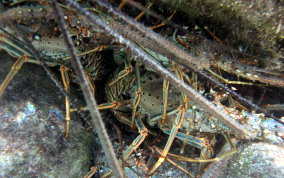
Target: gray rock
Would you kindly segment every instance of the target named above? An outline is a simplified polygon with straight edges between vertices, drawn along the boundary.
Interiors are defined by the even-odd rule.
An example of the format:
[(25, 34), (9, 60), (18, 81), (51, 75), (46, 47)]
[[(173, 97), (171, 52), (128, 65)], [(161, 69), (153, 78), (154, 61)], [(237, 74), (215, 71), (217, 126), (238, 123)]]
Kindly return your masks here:
[(277, 178), (284, 177), (284, 147), (280, 146), (263, 143), (254, 143), (249, 145), (245, 144), (241, 145), (238, 149), (238, 152), (230, 157), (228, 157), (223, 160), (216, 163), (207, 170), (202, 177), (224, 177), (228, 178), (247, 177), (259, 177), (263, 178), (268, 177), (272, 177)]
[[(71, 115), (71, 135), (67, 138), (64, 137), (64, 131), (65, 127), (64, 116), (65, 100), (63, 95), (44, 71), (42, 67), (30, 64), (25, 64), (7, 88), (1, 100), (0, 109), (0, 177), (81, 177), (87, 173), (91, 165), (92, 146), (94, 146), (94, 136), (83, 128), (82, 124), (74, 120), (81, 120)], [(0, 81), (2, 81), (10, 69), (14, 61), (7, 54), (2, 53), (0, 63)]]

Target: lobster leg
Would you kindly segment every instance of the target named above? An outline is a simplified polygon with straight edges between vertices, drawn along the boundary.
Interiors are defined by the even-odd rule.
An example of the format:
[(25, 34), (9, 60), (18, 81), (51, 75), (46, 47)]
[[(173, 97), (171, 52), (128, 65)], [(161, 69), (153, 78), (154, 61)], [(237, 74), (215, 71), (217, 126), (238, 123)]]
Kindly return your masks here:
[[(65, 99), (66, 107), (66, 114), (65, 119), (66, 123), (65, 132), (65, 137), (68, 137), (70, 133), (70, 119), (71, 121), (70, 114), (70, 102), (68, 97), (66, 95)], [(68, 68), (62, 65), (60, 68), (61, 75), (63, 82), (64, 88), (67, 93), (69, 93), (70, 89), (70, 82), (67, 71), (68, 71)]]
[[(112, 109), (114, 108), (115, 109), (122, 105), (127, 104), (131, 103), (130, 102), (129, 100), (124, 100), (122, 101), (115, 101), (111, 103), (105, 103), (98, 105), (98, 108), (99, 110)], [(70, 108), (70, 112), (75, 112), (79, 110), (82, 111), (86, 111), (88, 110), (87, 107), (82, 107), (78, 109), (74, 108)]]
[[(149, 120), (148, 119), (148, 124), (152, 126), (154, 125), (161, 119), (162, 115), (163, 114), (158, 114), (160, 115), (157, 115), (153, 117)], [(178, 109), (174, 109), (174, 110), (169, 111), (165, 114), (168, 115), (172, 115), (177, 113), (178, 111)]]
[(142, 91), (141, 87), (140, 78), (139, 65), (137, 62), (135, 65), (135, 76), (136, 86), (135, 84), (136, 90), (136, 95), (133, 101), (132, 115), (131, 122), (131, 128), (134, 129), (134, 125), (135, 117), (137, 109), (138, 106), (142, 96)]
[(128, 100), (124, 100), (120, 101), (115, 101), (111, 103), (104, 103), (99, 105), (98, 108), (100, 110), (115, 108), (117, 108), (122, 105), (125, 104), (129, 104), (130, 101)]
[(165, 147), (161, 154), (161, 156), (156, 163), (149, 171), (147, 174), (150, 175), (152, 175), (159, 167), (164, 161), (167, 154), (168, 153), (171, 146), (175, 137), (176, 137), (177, 132), (183, 121), (185, 113), (185, 110), (183, 106), (182, 105), (179, 109), (179, 111), (175, 119), (175, 121), (170, 133), (170, 135), (167, 142)]
[[(98, 105), (98, 109), (100, 110), (111, 109), (115, 109), (120, 107), (121, 105), (130, 104), (130, 100), (122, 100), (120, 101), (114, 101), (110, 103), (105, 103)], [(120, 122), (130, 126), (131, 124), (131, 120), (130, 122), (129, 118), (125, 117), (125, 115), (120, 113), (119, 111), (116, 111), (116, 115), (118, 119)], [(78, 109), (74, 108), (72, 108), (71, 107), (70, 112), (74, 112), (79, 110), (82, 111), (86, 111), (89, 109), (86, 107), (82, 107)]]
[[(195, 163), (193, 162), (203, 163), (216, 162), (221, 160), (228, 156), (232, 155), (233, 154), (238, 150), (234, 149), (233, 150), (224, 154), (219, 157), (214, 158), (210, 159), (194, 159), (177, 155), (176, 154), (168, 153), (168, 155), (165, 159), (170, 163), (174, 165), (174, 166), (178, 168), (189, 176), (192, 177), (196, 177), (190, 173), (179, 165), (177, 163), (173, 162), (173, 160), (177, 160), (186, 162), (190, 162)], [(160, 154), (161, 154), (161, 149), (157, 148), (159, 147), (154, 146), (153, 149)]]
[(231, 84), (242, 85), (257, 85), (252, 83), (251, 82), (237, 81), (231, 81), (222, 77), (222, 76), (217, 74), (213, 71), (209, 69), (206, 70), (213, 75), (227, 84)]
[[(197, 79), (197, 75), (194, 73), (192, 73), (192, 77), (191, 80), (187, 80), (188, 79), (189, 79), (187, 75), (186, 76), (184, 72), (182, 75), (182, 78), (186, 80), (190, 82), (188, 83), (191, 83), (195, 90), (198, 91)], [(196, 115), (197, 113), (194, 107), (192, 107), (192, 115), (193, 115), (192, 117), (195, 121), (196, 119)], [(187, 143), (188, 142), (184, 141), (180, 151), (180, 153), (184, 153), (185, 148)], [(189, 129), (186, 133), (187, 137), (188, 135), (189, 137), (190, 131)], [(186, 136), (186, 138), (185, 141), (187, 138)]]
[[(176, 163), (171, 159), (168, 157), (164, 158), (167, 160), (165, 161), (169, 161), (168, 162), (176, 167), (182, 171), (190, 177), (192, 178), (195, 176), (189, 172), (185, 169)], [(160, 154), (162, 153), (162, 149), (161, 151), (158, 147), (154, 146), (153, 149)]]
[(86, 73), (86, 74), (88, 82), (89, 83), (94, 96), (95, 96), (95, 85), (91, 78), (90, 74), (87, 72)]
[[(145, 13), (144, 9), (140, 14), (135, 17), (135, 20), (139, 20)], [(154, 1), (152, 1), (147, 5), (146, 9), (149, 9), (154, 3)]]
[(130, 63), (129, 59), (128, 58), (124, 61), (126, 61), (125, 65), (126, 63), (125, 69), (124, 69), (121, 71), (119, 73), (116, 78), (111, 81), (108, 85), (109, 87), (113, 85), (120, 80), (130, 74), (133, 70), (133, 68), (131, 64)]
[(121, 79), (123, 78), (132, 72), (133, 69), (132, 66), (126, 66), (125, 69), (120, 72), (119, 73), (116, 79), (115, 79), (108, 84), (110, 86), (111, 86)]
[(98, 167), (94, 166), (92, 168), (91, 166), (89, 173), (88, 171), (87, 175), (84, 176), (84, 178), (90, 178), (94, 176), (97, 172), (98, 171)]
[[(10, 71), (3, 81), (0, 86), (0, 97), (2, 96), (5, 90), (8, 85), (12, 80), (21, 68), (22, 67), (24, 63), (28, 62), (29, 63), (41, 64), (41, 61), (35, 59), (33, 55), (32, 51), (23, 44), (19, 42), (20, 40), (17, 41), (6, 34), (1, 32), (0, 35), (0, 48), (3, 49), (10, 54), (10, 55), (15, 57), (18, 58), (17, 60), (12, 67)], [(55, 66), (56, 64), (57, 63), (47, 62), (45, 63), (49, 66)]]
[[(207, 148), (208, 142), (207, 144), (207, 139), (203, 138), (200, 138), (185, 134), (186, 133), (177, 132), (175, 137), (180, 140), (195, 147), (200, 149)], [(162, 129), (161, 129), (165, 134), (169, 135), (171, 134), (171, 130), (169, 129), (164, 129), (166, 128)]]
[[(200, 138), (192, 136), (191, 135), (179, 132), (176, 133), (176, 138), (184, 142), (200, 149), (205, 148), (206, 148), (208, 144), (206, 139), (204, 138)], [(159, 115), (152, 118), (148, 121), (150, 125), (154, 125), (161, 117), (161, 115)], [(166, 134), (169, 135), (171, 134), (171, 129), (163, 128), (160, 129)], [(178, 109), (177, 109), (167, 112), (167, 115), (172, 115), (177, 113), (178, 111)]]
[(25, 55), (23, 56), (18, 58), (18, 59), (13, 65), (10, 71), (7, 75), (2, 83), (1, 82), (0, 89), (0, 97), (2, 96), (5, 90), (8, 85), (12, 80), (21, 68), (25, 62), (28, 62), (29, 58), (29, 57)]
[(135, 119), (136, 125), (140, 134), (132, 143), (127, 149), (124, 153), (123, 156), (123, 160), (126, 160), (133, 151), (136, 150), (145, 139), (148, 134), (148, 129), (144, 126), (143, 122), (142, 122), (140, 117), (138, 117)]
[[(202, 148), (200, 154), (199, 158), (201, 159), (199, 160), (205, 160), (211, 158), (212, 158), (212, 157), (214, 153), (213, 149), (210, 147), (204, 147), (206, 148)], [(200, 163), (199, 166), (198, 174), (200, 174), (205, 170), (208, 165), (208, 163)]]
[(225, 153), (222, 155), (218, 157), (209, 159), (194, 159), (186, 157), (185, 157), (178, 155), (170, 153), (168, 153), (168, 157), (172, 159), (186, 162), (196, 162), (201, 163), (216, 162), (221, 160), (228, 156), (229, 156), (237, 152), (237, 150), (235, 149), (233, 149), (229, 152)]
[[(66, 123), (65, 132), (65, 137), (68, 137), (70, 134), (70, 119), (71, 121), (70, 113), (76, 110), (72, 109), (74, 110), (70, 109), (70, 102), (68, 96), (67, 97), (66, 95), (65, 100), (66, 115), (65, 118)], [(61, 76), (66, 93), (69, 93), (70, 91), (70, 80), (68, 75), (68, 71), (69, 69), (65, 66), (61, 65), (60, 68)], [(92, 90), (93, 94), (95, 93), (95, 87), (89, 75), (87, 75), (88, 77), (87, 76), (88, 83), (89, 83)], [(84, 108), (80, 109), (83, 110), (84, 110)]]
[(121, 0), (121, 4), (120, 2), (118, 9), (122, 9), (125, 4), (126, 4), (127, 0)]
[[(154, 26), (150, 27), (150, 29), (155, 29), (163, 26), (166, 25), (166, 22), (162, 22)], [(168, 21), (171, 20), (174, 15), (175, 15), (176, 11), (174, 11), (167, 19)]]
[[(70, 106), (70, 102), (68, 96), (66, 96), (65, 99), (65, 110), (66, 114), (65, 119), (66, 123), (65, 132), (65, 137), (68, 137), (70, 134), (70, 119), (71, 121), (70, 113), (74, 111), (76, 111), (76, 109), (71, 109)], [(68, 75), (68, 71), (69, 69), (65, 66), (61, 65), (60, 68), (61, 76), (63, 83), (64, 87), (64, 91), (65, 89), (66, 93), (69, 93), (70, 91), (70, 80)], [(95, 87), (92, 81), (91, 80), (89, 75), (86, 76), (88, 76), (87, 79), (89, 84), (91, 88), (93, 93), (95, 92)], [(86, 108), (82, 108), (79, 110), (83, 110)]]
[(166, 120), (167, 110), (168, 100), (168, 96), (169, 82), (165, 80), (163, 82), (163, 112), (161, 122), (161, 124), (164, 124)]

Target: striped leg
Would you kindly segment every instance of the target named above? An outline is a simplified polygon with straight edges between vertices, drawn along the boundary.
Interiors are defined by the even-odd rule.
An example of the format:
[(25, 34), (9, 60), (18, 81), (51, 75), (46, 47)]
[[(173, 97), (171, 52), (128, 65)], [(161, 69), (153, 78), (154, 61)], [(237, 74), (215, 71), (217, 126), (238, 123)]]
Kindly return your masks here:
[(185, 111), (184, 107), (180, 107), (179, 110), (179, 111), (175, 119), (175, 121), (170, 133), (170, 135), (167, 142), (165, 147), (161, 154), (160, 158), (158, 160), (155, 165), (151, 168), (147, 174), (150, 175), (152, 175), (159, 167), (164, 161), (167, 154), (168, 153), (171, 146), (173, 142), (175, 137), (176, 137), (177, 132), (183, 121), (185, 113)]
[[(71, 121), (70, 114), (70, 102), (68, 97), (66, 95), (65, 99), (66, 107), (66, 114), (65, 119), (66, 123), (65, 132), (65, 137), (68, 137), (70, 133), (70, 119)], [(61, 77), (62, 77), (64, 88), (67, 94), (68, 93), (70, 92), (70, 82), (67, 71), (68, 71), (68, 68), (62, 65), (63, 66), (60, 66)]]
[(28, 62), (29, 58), (25, 55), (21, 57), (17, 59), (17, 60), (13, 65), (11, 69), (0, 86), (0, 97), (2, 96), (4, 92), (8, 85), (12, 80), (21, 68), (25, 62)]
[(145, 139), (148, 134), (148, 130), (144, 125), (140, 118), (138, 116), (135, 120), (138, 130), (140, 134), (140, 135), (136, 137), (136, 138), (123, 154), (123, 160), (126, 160), (132, 152), (136, 150), (141, 144)]

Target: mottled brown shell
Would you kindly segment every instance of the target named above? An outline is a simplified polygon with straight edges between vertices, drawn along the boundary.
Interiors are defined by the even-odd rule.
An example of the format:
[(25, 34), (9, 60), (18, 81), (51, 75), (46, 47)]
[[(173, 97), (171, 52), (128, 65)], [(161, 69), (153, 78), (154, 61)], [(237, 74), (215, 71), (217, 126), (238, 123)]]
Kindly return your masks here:
[[(156, 116), (154, 115), (162, 114), (163, 110), (163, 79), (158, 75), (152, 72), (146, 72), (145, 74), (141, 76), (141, 85), (143, 94), (141, 100), (139, 104), (140, 107), (143, 112), (151, 117)], [(169, 91), (168, 100), (168, 105), (167, 109), (168, 111), (177, 108), (179, 103), (180, 93), (170, 87)], [(136, 92), (132, 92), (131, 95), (133, 98)]]

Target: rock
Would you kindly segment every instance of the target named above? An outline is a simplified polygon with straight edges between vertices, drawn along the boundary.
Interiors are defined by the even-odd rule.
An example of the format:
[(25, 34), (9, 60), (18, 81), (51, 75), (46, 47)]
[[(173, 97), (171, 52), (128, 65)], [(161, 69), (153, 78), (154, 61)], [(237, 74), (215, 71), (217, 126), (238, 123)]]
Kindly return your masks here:
[[(64, 137), (65, 124), (64, 117), (65, 100), (63, 95), (44, 71), (41, 66), (30, 64), (24, 64), (23, 67), (7, 87), (1, 100), (0, 109), (0, 177), (31, 177), (35, 176), (42, 177), (82, 177), (88, 172), (91, 165), (92, 146), (94, 146), (94, 136), (83, 128), (82, 123), (78, 122), (79, 118), (73, 117), (76, 115), (71, 115), (71, 135), (67, 138)], [(14, 61), (4, 53), (2, 53), (0, 63), (0, 81), (2, 82), (10, 69)]]
[[(283, 3), (275, 0), (249, 0), (245, 1), (239, 0), (206, 0), (202, 1), (194, 0), (190, 1), (176, 0), (160, 0), (156, 3), (159, 4), (159, 9), (173, 11), (172, 9), (176, 9), (178, 13), (182, 14), (183, 23), (193, 24), (202, 28), (208, 28), (219, 38), (229, 44), (233, 44), (241, 50), (250, 50), (256, 52), (274, 49), (275, 51), (277, 48), (276, 41), (280, 39), (283, 34)], [(261, 46), (262, 50), (258, 49), (257, 45)]]
[(202, 177), (206, 178), (211, 177), (224, 177), (228, 178), (247, 177), (284, 177), (284, 147), (280, 146), (263, 143), (253, 143), (248, 145), (246, 144), (241, 145), (238, 149), (238, 152), (231, 156), (226, 158), (223, 160), (218, 162), (211, 167), (206, 171)]

